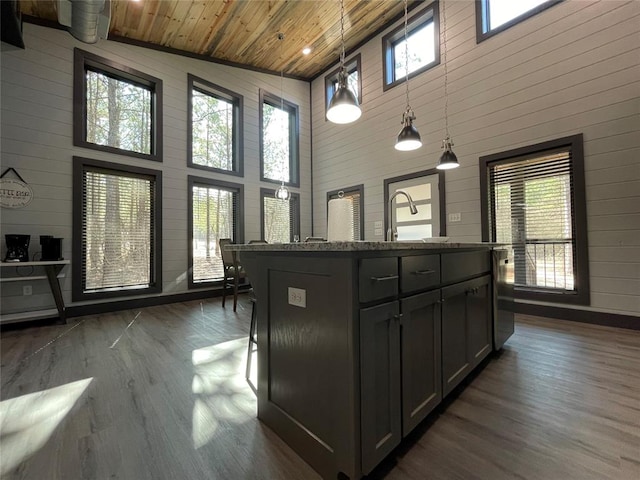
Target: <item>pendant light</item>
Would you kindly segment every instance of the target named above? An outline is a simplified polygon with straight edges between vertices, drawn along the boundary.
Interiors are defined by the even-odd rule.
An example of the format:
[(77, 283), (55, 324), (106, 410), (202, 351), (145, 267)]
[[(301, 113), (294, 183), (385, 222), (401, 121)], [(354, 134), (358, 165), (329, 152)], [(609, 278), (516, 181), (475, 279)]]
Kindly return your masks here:
[(361, 115), (361, 110), (359, 106), (357, 98), (351, 89), (347, 85), (348, 74), (345, 64), (344, 24), (344, 0), (340, 0), (341, 16), (341, 43), (340, 70), (338, 76), (338, 86), (330, 102), (326, 115), (328, 120), (337, 124), (346, 124), (351, 123), (358, 119)]
[(443, 48), (444, 52), (443, 56), (444, 66), (444, 74), (445, 78), (444, 83), (445, 107), (444, 111), (445, 121), (445, 138), (442, 142), (442, 148), (444, 151), (436, 168), (440, 170), (445, 170), (459, 167), (459, 165), (457, 157), (452, 150), (453, 142), (450, 138), (448, 120), (448, 73), (447, 50), (447, 40), (446, 21), (445, 2), (441, 0), (443, 24)]
[(420, 135), (417, 130), (413, 125), (413, 121), (416, 118), (413, 111), (410, 106), (409, 99), (409, 77), (408, 54), (408, 36), (407, 32), (408, 16), (407, 0), (404, 0), (404, 28), (405, 50), (405, 70), (406, 76), (405, 80), (406, 88), (406, 109), (403, 114), (401, 123), (403, 126), (397, 137), (397, 141), (395, 145), (395, 150), (406, 151), (414, 150), (422, 146)]
[[(285, 201), (289, 200), (291, 195), (289, 191), (285, 185), (284, 176), (284, 172), (282, 175), (282, 183), (275, 192), (275, 198)], [(284, 63), (282, 64), (281, 73), (280, 83), (281, 89), (281, 115), (285, 114), (284, 113), (284, 91), (283, 87), (284, 67)], [(279, 32), (277, 37), (280, 42), (280, 56), (282, 62), (282, 51), (284, 36), (283, 32)], [(285, 132), (284, 123), (283, 121), (281, 127), (283, 133)], [(283, 162), (285, 161), (283, 158)]]

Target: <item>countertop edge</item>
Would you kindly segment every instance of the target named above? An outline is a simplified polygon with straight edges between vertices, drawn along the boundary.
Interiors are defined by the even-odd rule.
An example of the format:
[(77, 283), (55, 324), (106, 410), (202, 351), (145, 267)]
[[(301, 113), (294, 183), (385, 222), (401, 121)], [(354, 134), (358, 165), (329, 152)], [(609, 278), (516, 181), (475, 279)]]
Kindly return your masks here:
[(228, 250), (233, 251), (274, 252), (349, 252), (374, 251), (391, 251), (424, 250), (475, 249), (485, 248), (489, 250), (498, 247), (504, 246), (504, 244), (487, 242), (470, 242), (466, 243), (446, 242), (393, 242), (371, 241), (358, 241), (354, 242), (318, 242), (270, 244), (229, 244), (224, 247)]

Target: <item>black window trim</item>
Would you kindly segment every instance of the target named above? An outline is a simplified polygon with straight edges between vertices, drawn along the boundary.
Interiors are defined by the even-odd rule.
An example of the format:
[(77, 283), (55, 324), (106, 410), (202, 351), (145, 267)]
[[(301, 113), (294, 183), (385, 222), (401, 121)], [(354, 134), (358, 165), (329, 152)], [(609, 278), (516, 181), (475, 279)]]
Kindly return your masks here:
[[(345, 194), (356, 192), (358, 192), (360, 197), (360, 213), (359, 211), (360, 219), (360, 230), (361, 238), (356, 240), (364, 240), (365, 236), (365, 232), (364, 229), (365, 225), (364, 218), (364, 184), (361, 184), (329, 191), (327, 192), (326, 196), (327, 206), (330, 199), (338, 197), (339, 192), (343, 192)], [(327, 208), (327, 222), (328, 220), (328, 206)]]
[(518, 16), (498, 27), (492, 30), (488, 29), (489, 16), (487, 0), (475, 0), (476, 30), (476, 43), (478, 44), (485, 40), (522, 22), (563, 1), (564, 0), (549, 0)]
[[(435, 0), (411, 16), (408, 20), (408, 36), (428, 22), (432, 20), (434, 24), (434, 61), (427, 64), (410, 73), (409, 74), (409, 80), (440, 64), (440, 37), (439, 0)], [(386, 91), (398, 85), (403, 84), (406, 80), (406, 74), (401, 78), (390, 81), (393, 77), (394, 73), (393, 56), (393, 46), (399, 41), (404, 39), (404, 21), (388, 33), (383, 36), (382, 41), (383, 90)]]
[[(193, 168), (230, 175), (244, 177), (244, 121), (243, 117), (244, 105), (244, 98), (242, 95), (189, 73), (187, 74), (188, 86), (187, 127), (187, 166)], [(192, 101), (193, 97), (192, 91), (195, 90), (218, 99), (229, 102), (233, 105), (232, 158), (233, 169), (229, 170), (197, 164), (193, 162), (192, 142), (193, 126), (192, 115), (193, 105)]]
[[(275, 198), (275, 190), (268, 188), (260, 188), (260, 239), (265, 240), (264, 218), (265, 214), (264, 209), (264, 198), (269, 197)], [(290, 242), (293, 242), (293, 235), (300, 235), (300, 218), (301, 214), (300, 209), (300, 194), (295, 192), (290, 192), (291, 197), (289, 201), (294, 200), (297, 204), (297, 210), (291, 230)]]
[(538, 288), (515, 287), (515, 299), (543, 301), (547, 302), (586, 305), (590, 305), (590, 298), (586, 196), (584, 164), (583, 134), (578, 134), (480, 157), (479, 162), (480, 173), (481, 215), (482, 241), (491, 241), (492, 236), (489, 227), (489, 210), (491, 201), (490, 197), (488, 177), (490, 164), (512, 163), (519, 157), (530, 156), (561, 148), (570, 148), (572, 161), (573, 209), (572, 213), (573, 219), (572, 225), (575, 248), (574, 281), (575, 293), (562, 292), (542, 291)]
[(193, 275), (193, 186), (214, 187), (224, 190), (231, 191), (237, 195), (236, 205), (238, 210), (236, 214), (236, 218), (237, 222), (234, 226), (234, 237), (233, 239), (235, 243), (244, 243), (244, 185), (236, 183), (204, 177), (188, 175), (188, 246), (188, 289), (209, 288), (213, 286), (218, 286), (222, 284), (223, 280), (213, 280), (194, 282)]
[[(359, 53), (345, 61), (345, 65), (348, 73), (350, 74), (354, 71), (357, 71), (358, 75), (358, 103), (362, 106), (362, 79), (361, 58), (361, 54)], [(326, 114), (330, 101), (334, 93), (333, 85), (338, 79), (338, 75), (340, 71), (340, 67), (339, 66), (325, 76), (325, 121), (328, 121)]]
[[(73, 199), (72, 216), (73, 220), (72, 233), (72, 298), (74, 302), (89, 300), (113, 298), (161, 293), (162, 285), (162, 171), (76, 156), (73, 156)], [(155, 187), (153, 220), (154, 226), (150, 277), (151, 281), (149, 287), (142, 289), (126, 289), (109, 292), (84, 293), (82, 284), (84, 251), (82, 242), (83, 224), (83, 209), (84, 199), (83, 195), (84, 173), (87, 168), (92, 171), (103, 171), (107, 173), (123, 173), (132, 177), (153, 178)]]
[[(162, 162), (163, 143), (162, 80), (111, 60), (74, 47), (74, 74), (73, 97), (73, 142), (75, 146), (154, 161)], [(86, 103), (86, 73), (87, 67), (110, 77), (147, 89), (151, 90), (151, 154), (146, 154), (122, 149), (106, 145), (99, 145), (86, 141), (87, 120)]]
[(263, 106), (265, 102), (275, 108), (281, 108), (281, 101), (285, 110), (289, 113), (290, 123), (292, 130), (290, 137), (290, 181), (284, 181), (285, 185), (295, 187), (300, 187), (299, 173), (300, 165), (300, 151), (299, 147), (300, 135), (300, 129), (299, 106), (274, 94), (270, 93), (263, 89), (259, 89), (259, 144), (260, 166), (260, 181), (278, 184), (282, 183), (282, 180), (265, 178), (264, 173), (264, 152), (263, 129)]

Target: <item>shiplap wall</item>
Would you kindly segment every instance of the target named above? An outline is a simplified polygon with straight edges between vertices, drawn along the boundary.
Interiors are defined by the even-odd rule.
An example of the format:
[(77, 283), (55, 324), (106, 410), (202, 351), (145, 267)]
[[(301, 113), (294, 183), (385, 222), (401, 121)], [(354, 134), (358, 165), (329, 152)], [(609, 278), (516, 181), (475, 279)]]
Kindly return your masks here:
[[(460, 223), (447, 223), (447, 235), (458, 241), (479, 241), (481, 237), (478, 157), (577, 133), (584, 134), (591, 296), (591, 310), (640, 315), (640, 1), (599, 1), (567, 0), (477, 45), (473, 0), (446, 2), (449, 109), (450, 130), (461, 167), (446, 173), (446, 212), (461, 212)], [(359, 183), (365, 184), (365, 239), (382, 239), (374, 236), (373, 222), (383, 219), (383, 179), (435, 167), (441, 153), (440, 144), (444, 134), (444, 68), (442, 64), (410, 80), (410, 102), (417, 116), (416, 125), (423, 139), (423, 148), (413, 152), (398, 152), (393, 148), (405, 105), (405, 84), (383, 93), (382, 80), (381, 38), (384, 32), (359, 49), (362, 61), (363, 116), (354, 124), (338, 127), (324, 120), (324, 76), (320, 76), (312, 84), (314, 235), (326, 234), (326, 192)]]
[[(14, 167), (34, 190), (34, 199), (29, 206), (17, 210), (1, 209), (2, 233), (23, 233), (32, 235), (30, 254), (40, 251), (39, 235), (48, 234), (63, 238), (64, 257), (71, 259), (72, 217), (72, 159), (74, 155), (162, 170), (163, 176), (163, 295), (187, 291), (188, 234), (187, 229), (187, 178), (189, 174), (245, 184), (245, 239), (260, 239), (260, 187), (275, 188), (274, 184), (260, 182), (258, 124), (260, 87), (280, 97), (280, 76), (264, 74), (109, 41), (101, 41), (95, 45), (83, 44), (64, 31), (24, 24), (25, 50), (2, 51), (1, 63), (1, 168)], [(73, 54), (74, 46), (152, 75), (163, 80), (164, 159), (162, 163), (131, 158), (72, 146)], [(244, 95), (244, 178), (190, 169), (186, 167), (187, 129), (187, 72)], [(284, 78), (284, 98), (300, 106), (300, 189), (291, 189), (301, 193), (301, 235), (311, 235), (311, 184), (309, 83)], [(2, 314), (53, 307), (54, 304), (46, 280), (2, 283)], [(65, 301), (71, 305), (71, 269), (67, 266), (62, 284)], [(33, 296), (22, 297), (22, 285), (33, 285)], [(2, 257), (6, 249), (2, 238)], [(3, 269), (3, 275), (13, 274)]]

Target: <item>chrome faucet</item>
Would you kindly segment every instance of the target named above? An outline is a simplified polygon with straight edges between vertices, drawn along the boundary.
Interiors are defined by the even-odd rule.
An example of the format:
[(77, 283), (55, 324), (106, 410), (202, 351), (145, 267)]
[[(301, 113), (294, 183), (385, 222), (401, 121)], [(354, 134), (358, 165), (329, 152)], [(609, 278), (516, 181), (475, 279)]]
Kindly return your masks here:
[(397, 230), (394, 225), (392, 211), (392, 205), (393, 201), (399, 194), (403, 194), (407, 199), (409, 203), (409, 207), (411, 215), (414, 215), (418, 213), (417, 208), (413, 200), (410, 195), (406, 191), (402, 190), (396, 190), (389, 199), (388, 204), (388, 215), (389, 227), (387, 230), (386, 241), (396, 241), (398, 236)]

